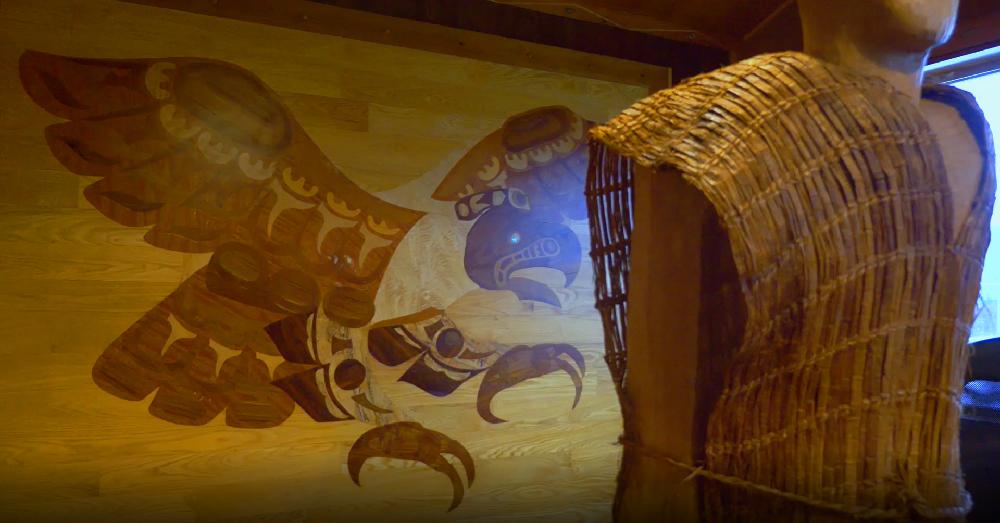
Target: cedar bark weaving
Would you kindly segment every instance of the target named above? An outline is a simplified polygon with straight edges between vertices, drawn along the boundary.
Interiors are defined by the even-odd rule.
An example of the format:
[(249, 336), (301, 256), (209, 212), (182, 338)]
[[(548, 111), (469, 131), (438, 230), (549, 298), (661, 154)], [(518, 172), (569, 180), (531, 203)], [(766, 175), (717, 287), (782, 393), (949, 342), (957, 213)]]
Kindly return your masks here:
[[(709, 417), (704, 464), (675, 463), (709, 479), (704, 503), (712, 520), (784, 520), (812, 507), (865, 518), (960, 518), (972, 507), (960, 471), (958, 437), (961, 392), (968, 359), (967, 340), (978, 293), (996, 185), (990, 131), (972, 97), (953, 88), (933, 87), (924, 94), (957, 107), (976, 136), (985, 161), (980, 189), (965, 223), (952, 224), (952, 203), (939, 144), (916, 106), (886, 83), (796, 52), (761, 55), (697, 77), (636, 103), (608, 124), (594, 129), (587, 186), (597, 298), (606, 333), (606, 358), (621, 397), (628, 384), (626, 341), (633, 166), (671, 167), (708, 198), (728, 233), (747, 311), (745, 335), (726, 372), (724, 388)], [(626, 421), (639, 414), (622, 405)]]

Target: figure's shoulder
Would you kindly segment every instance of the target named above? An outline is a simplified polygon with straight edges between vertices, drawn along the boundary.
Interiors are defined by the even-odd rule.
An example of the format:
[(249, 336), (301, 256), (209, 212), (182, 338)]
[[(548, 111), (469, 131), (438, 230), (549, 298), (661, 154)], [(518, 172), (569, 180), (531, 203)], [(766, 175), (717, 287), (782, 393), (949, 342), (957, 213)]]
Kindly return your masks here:
[(994, 145), (989, 124), (975, 96), (966, 91), (947, 84), (924, 85), (922, 92), (922, 100), (940, 103), (954, 108), (973, 134), (980, 148), (987, 157), (992, 157)]

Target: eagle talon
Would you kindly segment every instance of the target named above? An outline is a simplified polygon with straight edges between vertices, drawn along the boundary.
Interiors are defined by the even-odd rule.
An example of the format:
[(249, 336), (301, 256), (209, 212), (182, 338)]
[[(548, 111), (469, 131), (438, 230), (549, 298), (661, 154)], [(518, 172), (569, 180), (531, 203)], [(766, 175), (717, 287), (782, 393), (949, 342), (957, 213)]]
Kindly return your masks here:
[(464, 495), (464, 487), (457, 470), (442, 454), (451, 454), (459, 459), (466, 471), (470, 488), (475, 476), (474, 463), (470, 454), (460, 443), (439, 432), (428, 429), (415, 422), (396, 422), (367, 431), (355, 442), (348, 454), (348, 471), (353, 481), (360, 487), (360, 475), (361, 467), (367, 459), (374, 457), (384, 457), (418, 461), (447, 476), (453, 485), (453, 499), (448, 511), (452, 510), (460, 504)]
[[(531, 346), (523, 345), (515, 347), (505, 353), (488, 369), (479, 389), (477, 404), (477, 410), (483, 419), (495, 425), (507, 421), (494, 415), (491, 410), (492, 399), (501, 392), (529, 379), (540, 377), (559, 370), (566, 372), (574, 382), (575, 394), (573, 409), (579, 402), (582, 391), (582, 376), (585, 372), (585, 361), (581, 353), (574, 346), (566, 344), (543, 344)], [(560, 356), (566, 356), (575, 363), (576, 367)]]

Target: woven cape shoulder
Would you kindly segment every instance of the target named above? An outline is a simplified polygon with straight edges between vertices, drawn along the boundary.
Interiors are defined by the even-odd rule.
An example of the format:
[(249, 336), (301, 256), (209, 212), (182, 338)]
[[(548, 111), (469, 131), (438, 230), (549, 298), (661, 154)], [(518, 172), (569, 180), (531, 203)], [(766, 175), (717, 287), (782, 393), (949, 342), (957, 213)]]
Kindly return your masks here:
[(893, 88), (879, 79), (860, 76), (797, 51), (759, 55), (725, 67), (687, 79), (677, 86), (659, 91), (633, 104), (607, 123), (592, 129), (589, 134), (592, 141), (602, 143), (618, 154), (633, 159), (637, 164), (647, 167), (671, 164), (687, 174), (702, 171), (706, 160), (718, 152), (715, 144), (703, 139), (715, 133), (733, 138), (738, 138), (752, 119), (759, 120), (826, 91), (855, 88), (888, 91)]
[[(620, 397), (627, 386), (627, 309), (634, 166), (673, 168), (709, 199), (727, 230), (747, 309), (745, 333), (709, 419), (704, 476), (716, 479), (707, 490), (706, 507), (743, 507), (743, 513), (721, 512), (708, 519), (723, 521), (790, 521), (804, 505), (864, 518), (959, 518), (971, 508), (959, 463), (958, 424), (968, 340), (989, 232), (995, 182), (987, 128), (973, 101), (939, 90), (970, 109), (966, 117), (984, 153), (983, 183), (966, 223), (956, 225), (942, 155), (930, 126), (913, 102), (880, 79), (862, 76), (803, 54), (790, 52), (758, 56), (697, 77), (639, 101), (610, 122), (591, 131), (591, 161), (587, 184), (597, 303), (605, 329), (606, 359)], [(623, 416), (633, 415), (623, 401)]]

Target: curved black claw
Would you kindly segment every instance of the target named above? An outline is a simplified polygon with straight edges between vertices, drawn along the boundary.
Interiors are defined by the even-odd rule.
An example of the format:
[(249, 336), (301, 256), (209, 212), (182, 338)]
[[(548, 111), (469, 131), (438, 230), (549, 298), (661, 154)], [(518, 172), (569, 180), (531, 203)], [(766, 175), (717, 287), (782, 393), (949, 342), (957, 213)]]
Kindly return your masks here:
[(453, 500), (449, 512), (460, 504), (464, 495), (464, 488), (460, 477), (454, 466), (444, 458), (443, 454), (450, 454), (458, 458), (465, 468), (468, 479), (468, 484), (471, 488), (475, 473), (474, 463), (470, 454), (461, 444), (441, 433), (425, 428), (417, 422), (397, 422), (370, 430), (359, 437), (350, 450), (348, 457), (348, 471), (353, 481), (360, 486), (359, 476), (362, 466), (367, 459), (374, 457), (385, 457), (418, 461), (447, 476), (453, 485)]
[[(526, 380), (546, 375), (560, 369), (569, 375), (575, 387), (574, 409), (579, 402), (582, 391), (582, 376), (585, 372), (585, 362), (583, 356), (574, 346), (566, 344), (543, 344), (532, 346), (517, 346), (506, 352), (487, 372), (480, 386), (476, 408), (483, 419), (494, 424), (507, 421), (494, 415), (491, 410), (492, 399), (499, 393)], [(566, 355), (575, 363), (576, 367), (559, 356)]]

